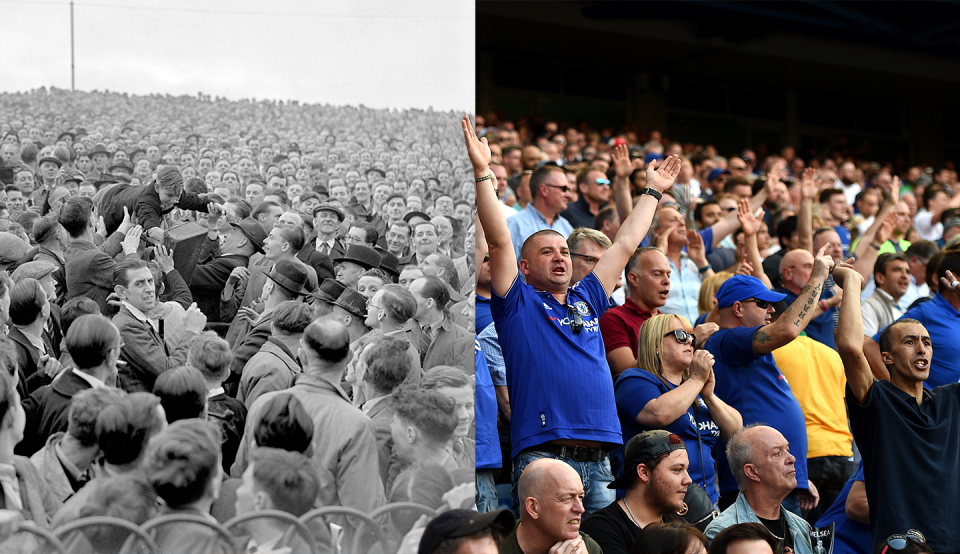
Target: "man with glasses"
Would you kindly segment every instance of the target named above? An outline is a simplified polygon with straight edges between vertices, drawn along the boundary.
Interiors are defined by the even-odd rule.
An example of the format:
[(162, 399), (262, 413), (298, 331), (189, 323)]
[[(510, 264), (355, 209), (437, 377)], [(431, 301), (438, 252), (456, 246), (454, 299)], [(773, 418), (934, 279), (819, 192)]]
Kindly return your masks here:
[[(572, 264), (565, 236), (550, 228), (523, 236), (524, 243), (516, 244), (521, 235), (513, 235), (509, 223), (523, 214), (505, 221), (494, 191), (497, 183), (489, 168), (491, 150), (474, 133), (468, 118), (464, 118), (463, 126), (466, 145), (474, 171), (479, 215), (490, 252), (492, 311), (504, 357), (510, 391), (511, 433), (514, 485), (530, 462), (544, 458), (557, 459), (572, 467), (580, 477), (585, 495), (582, 508), (587, 515), (612, 503), (616, 497), (605, 485), (613, 480), (606, 453), (623, 442), (613, 395), (613, 388), (599, 330), (599, 318), (607, 309), (609, 296), (629, 258), (647, 232), (661, 194), (673, 186), (681, 166), (676, 155), (647, 168), (647, 188), (633, 211), (623, 224), (612, 247), (603, 254), (591, 273), (571, 288)], [(541, 207), (558, 190), (548, 185), (567, 188), (561, 168), (543, 166), (531, 179)], [(519, 511), (520, 496), (514, 487), (514, 508)], [(519, 281), (521, 272), (527, 283)]]
[[(545, 164), (531, 174), (529, 188), (534, 200), (521, 212), (507, 219), (507, 224), (514, 248), (515, 258), (521, 260), (521, 248), (528, 237), (541, 230), (552, 229), (564, 237), (568, 236), (574, 228), (569, 221), (560, 214), (567, 209), (572, 191), (562, 168), (552, 164)], [(592, 223), (587, 227), (592, 227)]]
[(580, 194), (577, 201), (573, 202), (561, 215), (569, 221), (576, 228), (582, 227), (593, 228), (596, 216), (602, 208), (606, 206), (610, 198), (611, 190), (611, 182), (602, 171), (594, 167), (590, 167), (577, 174), (576, 185)]
[[(718, 289), (716, 296), (720, 313), (719, 330), (706, 341), (703, 348), (715, 356), (715, 394), (741, 413), (744, 425), (763, 422), (783, 434), (797, 459), (796, 468), (797, 488), (787, 496), (784, 504), (787, 509), (799, 515), (801, 507), (808, 510), (815, 507), (818, 499), (815, 487), (810, 487), (806, 469), (807, 440), (804, 414), (789, 384), (777, 366), (772, 352), (797, 338), (810, 321), (822, 313), (818, 303), (824, 282), (835, 263), (822, 249), (815, 259), (810, 277), (798, 297), (783, 313), (776, 322), (771, 323), (775, 303), (783, 300), (786, 295), (769, 290), (759, 279), (752, 276), (734, 275)], [(720, 496), (719, 507), (723, 511), (737, 499), (738, 487), (726, 458), (720, 457), (717, 470)]]

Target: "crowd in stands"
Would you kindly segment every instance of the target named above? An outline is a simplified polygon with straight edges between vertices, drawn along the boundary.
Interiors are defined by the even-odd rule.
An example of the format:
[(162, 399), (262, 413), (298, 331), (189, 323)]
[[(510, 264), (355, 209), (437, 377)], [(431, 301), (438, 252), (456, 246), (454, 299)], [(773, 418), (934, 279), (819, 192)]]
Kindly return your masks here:
[[(88, 516), (109, 516), (147, 533), (159, 552), (394, 552), (421, 515), (475, 504), (473, 277), (474, 189), (455, 114), (440, 112), (106, 93), (41, 90), (0, 95), (0, 491), (0, 514), (13, 514), (23, 528), (67, 534)], [(75, 551), (116, 552), (128, 537), (114, 528), (92, 526), (71, 540)]]
[[(493, 113), (463, 120), (464, 141), (474, 169), (477, 206), (476, 331), (495, 391), (498, 416), (477, 420), (477, 444), (501, 440), (502, 469), (477, 461), (481, 496), (512, 488), (511, 508), (519, 520), (501, 541), (500, 552), (741, 552), (838, 553), (960, 551), (958, 460), (960, 456), (960, 355), (956, 332), (960, 325), (960, 186), (953, 165), (900, 167), (874, 162), (841, 149), (798, 154), (796, 149), (720, 152), (710, 145), (686, 143), (658, 132), (598, 131), (539, 118), (508, 121)], [(832, 545), (822, 529), (834, 525)]]

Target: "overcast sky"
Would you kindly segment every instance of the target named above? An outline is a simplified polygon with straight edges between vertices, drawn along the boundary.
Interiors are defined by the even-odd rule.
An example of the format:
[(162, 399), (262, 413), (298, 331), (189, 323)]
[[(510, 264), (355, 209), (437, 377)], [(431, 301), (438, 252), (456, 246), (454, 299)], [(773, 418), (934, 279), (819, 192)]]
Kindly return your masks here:
[[(205, 94), (230, 98), (289, 99), (304, 102), (376, 107), (473, 110), (475, 85), (474, 0), (269, 0), (76, 0), (74, 8), (76, 83), (77, 90), (108, 90), (134, 93)], [(1, 0), (3, 60), (0, 66), (0, 92), (23, 91), (46, 85), (70, 89), (70, 0)]]

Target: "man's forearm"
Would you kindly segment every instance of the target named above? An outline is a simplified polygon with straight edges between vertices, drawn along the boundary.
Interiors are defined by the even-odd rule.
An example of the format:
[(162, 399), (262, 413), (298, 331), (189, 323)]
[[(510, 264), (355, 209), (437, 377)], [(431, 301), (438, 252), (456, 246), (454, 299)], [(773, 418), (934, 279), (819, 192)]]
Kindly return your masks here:
[(800, 209), (798, 215), (798, 232), (799, 248), (813, 252), (813, 243), (812, 236), (813, 232), (812, 227), (812, 199), (807, 198), (801, 200)]

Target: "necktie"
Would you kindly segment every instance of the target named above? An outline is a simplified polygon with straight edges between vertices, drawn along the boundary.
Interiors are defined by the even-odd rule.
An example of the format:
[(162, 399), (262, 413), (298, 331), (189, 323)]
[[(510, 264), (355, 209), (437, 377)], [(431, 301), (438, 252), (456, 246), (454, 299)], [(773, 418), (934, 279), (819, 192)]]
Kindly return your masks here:
[(6, 503), (5, 508), (10, 509), (23, 510), (22, 500), (20, 496), (19, 483), (15, 468), (12, 464), (0, 464), (0, 482)]
[(330, 247), (328, 243), (325, 242), (321, 244), (320, 253), (324, 254), (325, 255), (329, 255), (330, 251)]
[(420, 328), (422, 331), (419, 340), (420, 360), (422, 365), (425, 358), (426, 354), (430, 347), (432, 343), (431, 330), (431, 326), (424, 326)]

